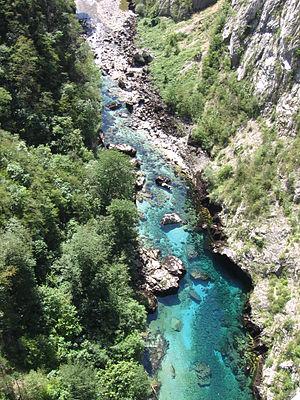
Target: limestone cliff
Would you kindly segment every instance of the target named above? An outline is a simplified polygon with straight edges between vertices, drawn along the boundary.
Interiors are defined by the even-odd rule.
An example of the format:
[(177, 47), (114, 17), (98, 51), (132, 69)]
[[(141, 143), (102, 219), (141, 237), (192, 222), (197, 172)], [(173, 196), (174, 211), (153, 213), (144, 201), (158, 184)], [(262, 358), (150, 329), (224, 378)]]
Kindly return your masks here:
[(232, 12), (224, 30), (223, 39), (229, 41), (229, 49), (233, 65), (237, 67), (238, 79), (250, 77), (254, 85), (256, 93), (260, 96), (263, 101), (265, 113), (270, 116), (274, 115), (276, 123), (281, 133), (290, 135), (295, 134), (296, 115), (299, 111), (300, 93), (300, 0), (252, 0), (242, 1), (232, 0)]
[[(165, 18), (154, 24), (141, 24), (142, 45), (150, 48), (154, 55), (152, 70), (153, 77), (164, 99), (181, 115), (189, 113), (192, 127), (201, 127), (201, 138), (210, 144), (211, 159), (209, 167), (203, 171), (209, 183), (211, 200), (222, 204), (222, 211), (215, 221), (220, 219), (226, 239), (216, 244), (220, 252), (224, 252), (252, 276), (255, 287), (250, 299), (253, 320), (262, 330), (260, 337), (262, 345), (256, 347), (261, 362), (257, 377), (258, 394), (265, 400), (286, 400), (292, 398), (300, 384), (300, 162), (300, 0), (219, 0), (215, 5), (194, 15), (185, 21), (176, 23)], [(259, 110), (251, 116), (242, 112), (245, 100), (243, 82), (251, 85), (253, 93), (246, 99), (257, 98)], [(156, 4), (161, 15), (173, 16), (172, 9), (179, 2), (142, 0), (146, 3)], [(216, 38), (208, 38), (210, 29), (220, 15)], [(218, 132), (226, 139), (218, 140)], [(210, 140), (211, 131), (214, 135), (214, 141)], [(192, 3), (182, 1), (181, 6)], [(206, 81), (203, 72), (205, 67)]]
[[(249, 216), (243, 200), (238, 207), (233, 205), (232, 195), (226, 191), (226, 182), (216, 187), (216, 197), (221, 199), (224, 207), (221, 216), (227, 238), (227, 244), (223, 251), (229, 255), (253, 276), (255, 283), (255, 288), (251, 298), (251, 302), (254, 321), (263, 328), (262, 339), (269, 348), (261, 373), (260, 394), (265, 399), (289, 399), (300, 384), (300, 341), (300, 287), (299, 283), (300, 265), (299, 227), (300, 175), (299, 136), (300, 78), (300, 0), (250, 0), (242, 1), (232, 0), (232, 10), (223, 31), (223, 38), (228, 45), (231, 61), (239, 80), (250, 80), (253, 84), (254, 90), (260, 101), (260, 119), (249, 121), (232, 137), (228, 146), (219, 152), (218, 156), (212, 163), (212, 169), (216, 175), (226, 164), (236, 172), (241, 164), (263, 169), (267, 166), (255, 162), (262, 152), (274, 150), (273, 157), (264, 158), (265, 163), (274, 163), (270, 187), (266, 187), (264, 196), (268, 197), (269, 209), (263, 212), (258, 211), (259, 216)], [(264, 129), (273, 130), (274, 134), (271, 140), (265, 141)], [(258, 174), (254, 167), (254, 175), (259, 179), (269, 179), (266, 175)], [(289, 157), (293, 152), (297, 152), (292, 163)]]

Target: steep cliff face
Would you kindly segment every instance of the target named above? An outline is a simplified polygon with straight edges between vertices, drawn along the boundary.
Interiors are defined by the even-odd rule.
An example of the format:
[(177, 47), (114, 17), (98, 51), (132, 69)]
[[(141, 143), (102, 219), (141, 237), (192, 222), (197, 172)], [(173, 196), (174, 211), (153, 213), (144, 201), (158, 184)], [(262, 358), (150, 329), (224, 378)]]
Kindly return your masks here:
[[(224, 252), (252, 276), (255, 287), (250, 299), (253, 321), (263, 330), (260, 339), (269, 350), (259, 357), (261, 362), (257, 382), (259, 395), (265, 400), (287, 400), (293, 397), (300, 385), (300, 0), (220, 0), (212, 7), (193, 15), (190, 19), (178, 23), (162, 17), (155, 27), (146, 21), (141, 23), (140, 32), (142, 44), (153, 51), (154, 59), (151, 69), (155, 81), (165, 100), (180, 115), (188, 114), (196, 130), (200, 128), (200, 144), (208, 143), (212, 161), (204, 173), (209, 183), (211, 198), (223, 205), (223, 211), (219, 214), (226, 240), (217, 244), (220, 252)], [(259, 109), (250, 115), (246, 107), (254, 98), (258, 99)], [(210, 29), (217, 21), (217, 28), (209, 35)], [(252, 87), (252, 94), (245, 94), (248, 87)], [(258, 353), (266, 347), (257, 347)], [(165, 3), (161, 1), (155, 4), (161, 6)]]
[[(211, 173), (214, 177), (221, 173), (225, 165), (231, 172), (232, 176), (221, 182), (214, 182), (213, 195), (223, 203), (222, 219), (228, 240), (223, 250), (252, 275), (256, 284), (251, 300), (254, 321), (263, 328), (262, 338), (269, 348), (261, 374), (260, 393), (264, 399), (289, 399), (299, 385), (300, 345), (300, 287), (299, 283), (300, 267), (299, 221), (300, 183), (299, 124), (300, 90), (300, 0), (255, 0), (239, 1), (233, 0), (230, 16), (227, 20), (223, 33), (223, 39), (228, 45), (231, 62), (236, 71), (238, 80), (250, 80), (253, 84), (254, 92), (260, 102), (260, 117), (256, 121), (251, 120), (237, 131), (230, 141), (228, 146), (221, 150), (211, 164)], [(241, 197), (238, 206), (234, 199), (233, 190), (234, 184), (241, 187)], [(250, 213), (247, 203), (247, 196), (260, 206)], [(264, 189), (255, 195), (257, 188)]]
[(144, 12), (145, 8), (149, 10), (149, 6), (154, 8), (155, 12), (160, 16), (164, 16), (171, 17), (177, 20), (188, 17), (192, 12), (196, 12), (204, 9), (216, 3), (218, 0), (135, 0), (135, 3), (139, 5), (141, 11)]
[(295, 133), (296, 117), (299, 111), (300, 93), (300, 0), (252, 0), (242, 1), (232, 0), (232, 13), (226, 24), (223, 35), (224, 40), (229, 41), (229, 47), (232, 63), (237, 68), (238, 78), (242, 79), (248, 76), (252, 80), (256, 92), (262, 100), (265, 112), (269, 115), (275, 115), (276, 124), (281, 132), (290, 135)]

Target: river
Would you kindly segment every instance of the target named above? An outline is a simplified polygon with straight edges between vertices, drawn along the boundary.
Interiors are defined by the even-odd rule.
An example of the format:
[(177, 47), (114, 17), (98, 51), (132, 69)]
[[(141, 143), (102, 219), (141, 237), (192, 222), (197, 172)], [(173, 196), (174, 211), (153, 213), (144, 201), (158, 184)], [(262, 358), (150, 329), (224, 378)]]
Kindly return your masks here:
[[(241, 317), (247, 296), (247, 289), (239, 280), (228, 273), (226, 266), (221, 264), (206, 248), (204, 234), (196, 231), (192, 228), (195, 213), (190, 200), (188, 184), (173, 168), (166, 160), (157, 147), (153, 146), (147, 136), (128, 127), (131, 116), (124, 105), (116, 111), (110, 111), (104, 104), (103, 119), (103, 128), (107, 142), (129, 144), (137, 149), (137, 157), (141, 162), (141, 169), (146, 177), (145, 194), (140, 196), (137, 204), (141, 217), (139, 227), (139, 236), (145, 246), (160, 249), (163, 256), (174, 255), (180, 258), (186, 266), (187, 273), (182, 280), (178, 294), (160, 298), (157, 313), (149, 316), (149, 330), (154, 334), (161, 333), (169, 344), (157, 377), (161, 384), (159, 400), (252, 400), (251, 380), (246, 371), (245, 354), (248, 347), (248, 340), (242, 325)], [(103, 90), (104, 103), (108, 104), (117, 99), (119, 90), (112, 80), (104, 79)], [(164, 214), (176, 211), (187, 224), (182, 226), (174, 225), (167, 229), (161, 227), (160, 222)], [(172, 190), (168, 191), (156, 186), (155, 179), (159, 174), (169, 177), (172, 182)], [(204, 279), (192, 279), (200, 271)]]
[[(161, 251), (162, 256), (173, 255), (178, 257), (184, 262), (187, 272), (181, 282), (178, 294), (159, 299), (157, 312), (149, 317), (149, 331), (153, 337), (163, 336), (167, 345), (165, 353), (158, 371), (151, 371), (151, 365), (145, 356), (144, 364), (150, 374), (160, 382), (159, 400), (253, 400), (249, 368), (250, 340), (242, 325), (242, 315), (249, 288), (238, 279), (225, 262), (221, 261), (212, 253), (207, 250), (205, 234), (196, 230), (193, 221), (197, 218), (190, 196), (189, 184), (178, 172), (178, 166), (170, 161), (170, 152), (176, 156), (176, 146), (182, 145), (182, 141), (169, 137), (157, 127), (156, 118), (144, 120), (148, 109), (139, 106), (139, 114), (128, 112), (122, 99), (130, 94), (135, 94), (141, 99), (151, 100), (151, 84), (147, 86), (147, 94), (144, 93), (145, 79), (140, 77), (141, 68), (133, 68), (127, 50), (132, 45), (129, 32), (133, 15), (126, 10), (126, 2), (122, 2), (122, 11), (119, 7), (119, 0), (76, 0), (78, 12), (91, 17), (94, 26), (88, 39), (96, 57), (96, 63), (105, 71), (102, 88), (103, 100), (103, 129), (107, 143), (125, 143), (137, 148), (137, 157), (141, 162), (141, 171), (145, 174), (146, 180), (145, 189), (138, 195), (137, 206), (140, 214), (139, 237), (144, 247), (155, 248)], [(180, 215), (185, 224), (162, 228), (160, 222), (165, 213), (175, 212)], [(155, 179), (159, 174), (169, 177), (173, 183), (171, 191), (165, 190), (155, 184)], [(106, 105), (114, 101), (123, 105), (113, 112)], [(120, 89), (120, 82), (127, 87)], [(160, 116), (159, 121), (165, 118)]]

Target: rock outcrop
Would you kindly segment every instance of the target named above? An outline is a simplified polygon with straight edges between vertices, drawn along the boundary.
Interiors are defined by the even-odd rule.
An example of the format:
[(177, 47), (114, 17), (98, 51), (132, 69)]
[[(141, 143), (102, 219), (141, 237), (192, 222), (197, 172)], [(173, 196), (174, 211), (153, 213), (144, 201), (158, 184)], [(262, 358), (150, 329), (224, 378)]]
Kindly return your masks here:
[(178, 214), (174, 213), (169, 213), (171, 214), (165, 214), (162, 219), (161, 221), (161, 225), (167, 225), (178, 224), (182, 224), (182, 222), (183, 222), (181, 218)]
[(131, 157), (135, 157), (137, 153), (136, 149), (131, 146), (124, 144), (109, 144), (108, 143), (107, 148), (111, 150), (115, 150), (120, 152)]
[(143, 279), (143, 288), (146, 292), (150, 292), (160, 296), (165, 295), (174, 294), (178, 290), (180, 278), (185, 274), (185, 268), (181, 260), (174, 256), (168, 256), (162, 259), (161, 259), (159, 251), (154, 249), (147, 249), (143, 248), (140, 252), (140, 256), (138, 262), (138, 269)]
[(265, 113), (275, 116), (275, 123), (281, 132), (290, 135), (295, 131), (297, 113), (299, 113), (300, 93), (300, 0), (248, 0), (241, 2), (236, 0), (232, 0), (233, 11), (224, 29), (223, 38), (228, 42), (232, 63), (237, 69), (238, 76), (240, 80), (250, 75), (254, 85), (255, 91), (262, 101)]

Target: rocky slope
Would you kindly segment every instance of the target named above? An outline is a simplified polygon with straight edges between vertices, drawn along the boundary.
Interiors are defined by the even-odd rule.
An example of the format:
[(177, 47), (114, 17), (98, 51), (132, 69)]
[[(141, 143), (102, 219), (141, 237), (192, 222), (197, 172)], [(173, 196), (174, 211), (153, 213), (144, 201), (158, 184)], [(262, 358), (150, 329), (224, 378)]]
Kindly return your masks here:
[[(299, 360), (300, 300), (299, 280), (300, 264), (299, 228), (300, 196), (299, 124), (300, 84), (300, 42), (300, 0), (250, 0), (240, 1), (232, 0), (230, 13), (226, 21), (222, 35), (228, 49), (231, 62), (239, 80), (251, 81), (260, 103), (260, 117), (243, 125), (230, 140), (226, 148), (217, 150), (209, 167), (212, 177), (224, 176), (224, 165), (227, 169), (227, 178), (212, 185), (212, 197), (222, 204), (223, 210), (214, 220), (221, 220), (227, 240), (216, 244), (219, 251), (225, 253), (252, 276), (255, 286), (251, 296), (252, 318), (262, 332), (261, 338), (264, 345), (258, 344), (257, 350), (261, 362), (257, 376), (258, 396), (268, 400), (286, 400), (293, 396), (300, 382)], [(183, 126), (184, 136), (172, 136), (177, 130), (177, 121), (170, 117), (160, 98), (151, 85), (148, 66), (152, 56), (149, 52), (138, 51), (133, 44), (135, 32), (135, 16), (132, 12), (120, 13), (117, 1), (99, 0), (90, 2), (90, 8), (84, 10), (94, 17), (94, 30), (89, 40), (95, 51), (98, 62), (104, 72), (119, 82), (121, 96), (133, 113), (133, 124), (146, 132), (159, 147), (163, 148), (168, 158), (191, 176), (207, 167), (207, 159), (202, 151), (187, 145), (188, 128)], [(205, 27), (205, 21), (199, 16), (189, 25), (189, 20), (181, 29), (187, 37), (200, 26)], [(262, 189), (256, 197), (257, 207), (249, 213), (249, 198), (259, 182)], [(193, 59), (187, 64), (200, 67), (207, 51), (207, 44), (204, 40), (201, 61)], [(238, 206), (232, 195), (236, 186), (239, 190), (240, 198)], [(247, 181), (239, 181), (241, 165)], [(160, 1), (158, 6), (163, 7), (166, 2)], [(83, 2), (77, 0), (79, 10)], [(266, 346), (270, 349), (265, 353)]]
[[(288, 161), (286, 153), (279, 151), (273, 155), (276, 162), (276, 188), (274, 183), (265, 193), (269, 198), (269, 210), (263, 213), (257, 218), (250, 219), (242, 202), (238, 208), (233, 207), (231, 196), (220, 191), (224, 207), (221, 216), (228, 239), (226, 248), (222, 250), (252, 274), (256, 284), (251, 300), (254, 321), (263, 328), (262, 339), (270, 347), (261, 374), (260, 394), (267, 399), (286, 399), (294, 393), (300, 382), (299, 358), (300, 312), (300, 287), (299, 202), (300, 168), (299, 155), (288, 171), (283, 167)], [(289, 153), (294, 151), (299, 140), (300, 74), (300, 0), (249, 0), (242, 2), (232, 0), (232, 14), (227, 21), (222, 37), (228, 44), (232, 64), (237, 70), (238, 80), (248, 79), (253, 82), (255, 93), (260, 100), (262, 120), (249, 122), (232, 138), (228, 147), (221, 151), (217, 158), (212, 164), (213, 171), (217, 174), (225, 163), (235, 168), (240, 161), (250, 164), (264, 146), (262, 123), (270, 129), (274, 129), (275, 135), (269, 143), (270, 147), (279, 142)], [(289, 198), (289, 212), (275, 194), (276, 189)]]
[[(210, 183), (210, 198), (222, 204), (222, 210), (214, 220), (220, 219), (226, 239), (216, 244), (217, 251), (225, 253), (252, 276), (255, 286), (250, 300), (253, 320), (262, 332), (260, 336), (264, 345), (257, 348), (260, 364), (256, 381), (258, 396), (270, 400), (286, 400), (293, 396), (300, 384), (300, 243), (300, 155), (300, 0), (234, 0), (218, 2), (214, 9), (218, 11), (225, 2), (229, 7), (221, 37), (227, 51), (223, 58), (229, 57), (231, 68), (238, 81), (252, 82), (253, 96), (257, 97), (259, 104), (259, 116), (245, 122), (231, 137), (227, 146), (213, 148), (213, 157), (205, 173)], [(184, 51), (195, 43), (208, 16), (209, 12), (196, 15), (189, 20), (176, 24), (163, 20), (165, 32), (170, 38), (183, 32), (186, 36), (180, 39), (177, 49), (183, 60)], [(143, 25), (143, 34), (158, 55), (159, 61), (154, 60), (153, 75), (162, 88), (164, 80), (160, 80), (159, 69), (163, 64), (163, 41), (159, 39), (159, 26), (147, 28)], [(187, 58), (182, 67), (178, 63), (179, 75), (167, 78), (176, 81), (185, 79), (185, 71), (192, 66), (199, 71), (193, 75), (201, 80), (201, 71), (207, 52), (207, 44), (202, 40), (198, 44), (202, 58)], [(218, 73), (222, 81), (229, 72), (221, 69)], [(205, 107), (218, 107), (218, 101), (211, 100)], [(159, 10), (163, 10), (164, 1), (158, 1)], [(173, 56), (174, 63), (178, 62), (179, 56)], [(172, 15), (170, 10), (163, 15)]]

